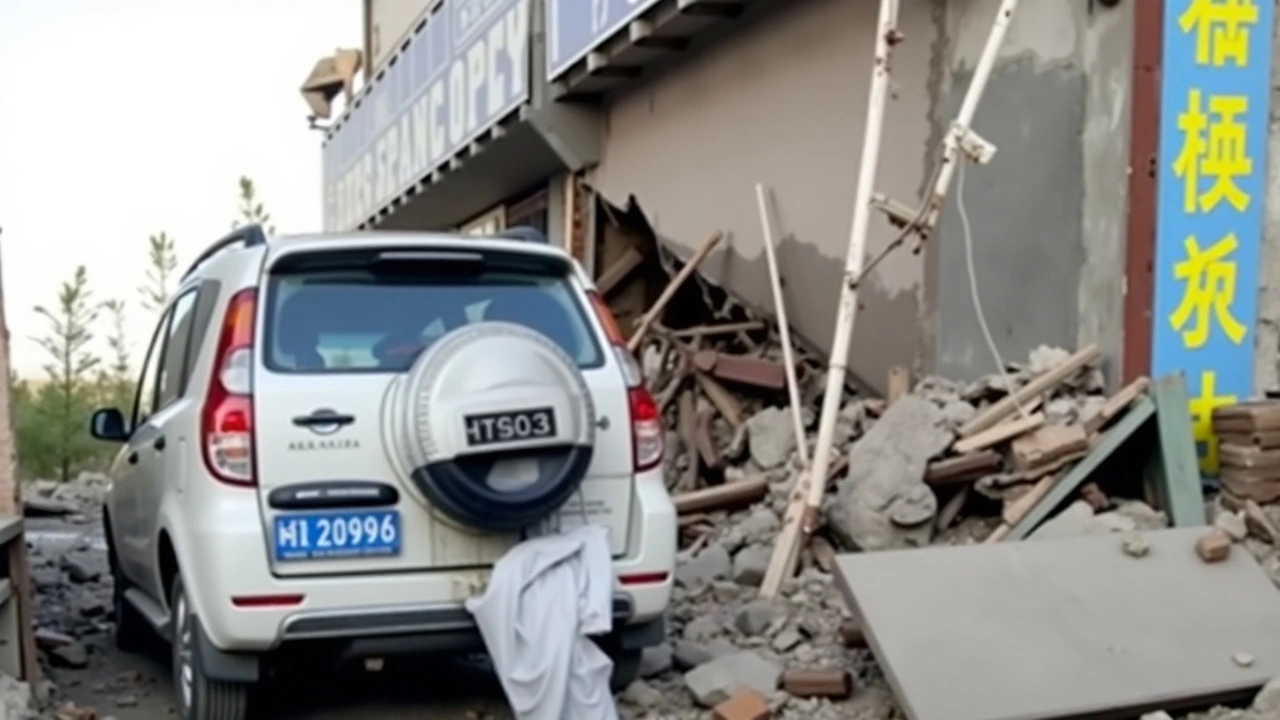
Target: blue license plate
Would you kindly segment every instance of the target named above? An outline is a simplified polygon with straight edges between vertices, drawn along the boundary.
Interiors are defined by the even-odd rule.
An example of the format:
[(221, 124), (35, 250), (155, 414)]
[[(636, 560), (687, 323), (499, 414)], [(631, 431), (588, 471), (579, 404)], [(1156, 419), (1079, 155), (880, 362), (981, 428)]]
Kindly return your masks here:
[(401, 525), (399, 512), (393, 511), (352, 511), (344, 512), (281, 515), (274, 518), (274, 553), (278, 561), (372, 557), (398, 555), (401, 550)]

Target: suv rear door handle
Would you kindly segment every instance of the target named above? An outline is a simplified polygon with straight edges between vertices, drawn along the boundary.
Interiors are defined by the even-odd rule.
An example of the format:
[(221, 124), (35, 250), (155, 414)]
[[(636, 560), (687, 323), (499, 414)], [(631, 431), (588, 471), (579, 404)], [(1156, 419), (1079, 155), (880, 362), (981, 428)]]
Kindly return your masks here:
[(130, 464), (137, 464), (139, 460), (138, 452), (134, 451), (129, 453), (127, 457), (127, 462)]
[(165, 436), (161, 435), (156, 438), (153, 442), (153, 446), (155, 450), (160, 451), (164, 450), (166, 446), (166, 440)]
[(326, 426), (344, 426), (352, 423), (356, 420), (352, 415), (332, 413), (314, 413), (314, 414), (294, 417), (292, 421), (294, 425), (301, 427)]

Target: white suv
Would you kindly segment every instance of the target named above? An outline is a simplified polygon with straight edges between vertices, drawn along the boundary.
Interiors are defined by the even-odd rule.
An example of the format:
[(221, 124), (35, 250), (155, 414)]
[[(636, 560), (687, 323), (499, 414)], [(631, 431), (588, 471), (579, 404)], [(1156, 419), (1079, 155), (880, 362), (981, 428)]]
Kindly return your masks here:
[(483, 591), (493, 563), (523, 538), (588, 522), (608, 527), (616, 577), (614, 632), (598, 641), (615, 659), (615, 686), (629, 682), (638, 672), (640, 649), (662, 641), (676, 552), (676, 516), (662, 477), (664, 431), (659, 411), (607, 308), (580, 267), (531, 228), (495, 238), (415, 233), (371, 233), (268, 238), (253, 225), (216, 242), (188, 270), (153, 335), (132, 410), (99, 409), (91, 419), (94, 436), (123, 445), (111, 469), (113, 485), (104, 509), (115, 595), (118, 646), (128, 651), (153, 630), (171, 641), (179, 714), (186, 720), (237, 720), (245, 715), (247, 690), (286, 658), (327, 653), (336, 658), (376, 658), (402, 651), (482, 650), (479, 633), (462, 603)]

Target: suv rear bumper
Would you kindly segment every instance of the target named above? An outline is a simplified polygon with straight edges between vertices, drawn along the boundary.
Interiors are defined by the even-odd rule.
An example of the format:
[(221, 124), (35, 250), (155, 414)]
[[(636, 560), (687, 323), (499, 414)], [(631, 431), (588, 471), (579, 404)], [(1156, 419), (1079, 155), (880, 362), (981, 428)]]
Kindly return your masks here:
[[(281, 633), (282, 642), (340, 637), (361, 637), (429, 633), (444, 634), (462, 631), (472, 632), (476, 630), (474, 619), (464, 607), (450, 604), (390, 607), (366, 611), (316, 611), (296, 613), (284, 621)], [(633, 602), (628, 594), (618, 593), (613, 598), (613, 616), (615, 625), (625, 625), (634, 614)]]
[[(416, 652), (484, 651), (483, 640), (471, 615), (460, 606), (384, 607), (376, 612), (346, 612), (322, 611), (297, 613), (285, 622), (280, 650), (286, 653), (295, 649), (303, 653), (324, 645), (322, 656), (343, 659), (370, 657)], [(638, 624), (626, 624), (634, 619), (634, 607), (629, 595), (619, 592), (613, 599), (614, 631), (596, 640), (607, 650), (644, 648), (658, 644), (665, 638), (665, 623), (662, 615)], [(217, 649), (202, 630), (198, 643), (202, 666), (209, 678), (227, 682), (254, 683), (262, 677), (262, 652), (231, 652)]]
[[(482, 591), (488, 580), (490, 569), (458, 569), (384, 574), (283, 578), (271, 574), (255, 493), (235, 490), (221, 493), (193, 519), (201, 522), (172, 527), (181, 538), (177, 550), (185, 584), (210, 646), (229, 653), (259, 653), (275, 650), (288, 643), (338, 639), (369, 640), (377, 637), (464, 634), (478, 636), (463, 602)], [(675, 511), (659, 470), (642, 474), (635, 480), (628, 557), (614, 559), (615, 589), (615, 627), (641, 626), (661, 617), (670, 602), (678, 529)], [(300, 594), (302, 603), (290, 606), (236, 607), (233, 598)], [(442, 637), (435, 644), (449, 650), (453, 646)], [(617, 612), (625, 603), (626, 613)]]

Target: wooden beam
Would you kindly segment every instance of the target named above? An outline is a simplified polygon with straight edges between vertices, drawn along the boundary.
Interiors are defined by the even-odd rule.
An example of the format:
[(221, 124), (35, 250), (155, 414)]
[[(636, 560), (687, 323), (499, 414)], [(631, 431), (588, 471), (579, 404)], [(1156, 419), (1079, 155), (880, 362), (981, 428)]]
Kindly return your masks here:
[(644, 256), (633, 247), (629, 247), (625, 253), (604, 270), (596, 282), (596, 288), (601, 297), (608, 297), (611, 292), (637, 268), (644, 262)]
[(702, 244), (671, 281), (667, 285), (657, 300), (641, 318), (638, 326), (628, 342), (628, 350), (634, 353), (639, 347), (649, 329), (660, 317), (677, 292), (723, 238), (722, 232), (716, 230)]
[(1090, 364), (1098, 360), (1101, 354), (1097, 345), (1093, 344), (1079, 351), (1057, 366), (1046, 371), (1015, 391), (983, 410), (959, 429), (958, 434), (962, 438), (971, 436), (995, 425), (1007, 417), (1017, 412), (1019, 406), (1027, 404), (1035, 397), (1053, 389)]

